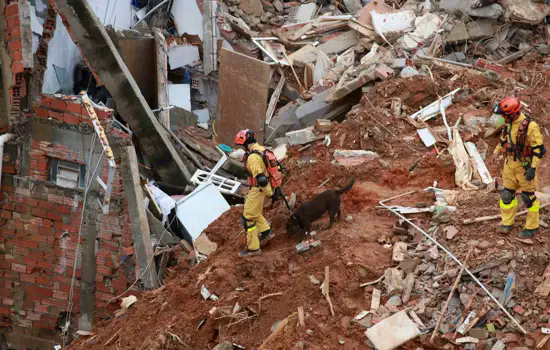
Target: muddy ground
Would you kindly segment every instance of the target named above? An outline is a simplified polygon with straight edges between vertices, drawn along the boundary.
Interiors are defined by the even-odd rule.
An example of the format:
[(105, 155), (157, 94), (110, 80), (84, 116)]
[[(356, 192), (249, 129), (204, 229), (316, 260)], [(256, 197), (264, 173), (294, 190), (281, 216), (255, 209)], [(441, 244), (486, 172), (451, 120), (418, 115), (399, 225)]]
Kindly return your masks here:
[[(379, 242), (381, 237), (390, 236), (397, 217), (376, 207), (380, 200), (413, 190), (418, 192), (391, 203), (403, 205), (434, 204), (434, 195), (422, 191), (436, 181), (439, 188), (455, 189), (453, 163), (443, 149), (440, 157), (434, 149), (426, 149), (420, 141), (413, 126), (404, 117), (458, 87), (463, 89), (447, 112), (450, 125), (470, 110), (488, 118), (494, 101), (514, 92), (529, 105), (528, 111), (545, 129), (545, 142), (549, 145), (548, 118), (550, 91), (548, 84), (536, 84), (535, 77), (544, 82), (550, 73), (543, 70), (544, 58), (530, 55), (509, 67), (505, 82), (492, 82), (482, 74), (473, 74), (465, 70), (451, 71), (436, 67), (432, 69), (433, 76), (396, 79), (378, 83), (375, 89), (364, 94), (360, 104), (353, 108), (345, 121), (334, 126), (329, 148), (320, 141), (301, 153), (298, 146), (290, 149), (286, 161), (285, 194), (296, 193), (298, 205), (325, 189), (343, 186), (352, 176), (356, 181), (352, 190), (342, 196), (342, 220), (327, 230), (328, 217), (314, 224), (321, 245), (303, 253), (295, 252), (296, 237), (288, 236), (284, 228), (289, 213), (281, 201), (272, 208), (266, 203), (265, 216), (272, 222), (276, 237), (263, 250), (263, 255), (243, 259), (236, 256), (245, 245), (245, 235), (240, 223), (242, 206), (233, 207), (205, 230), (208, 236), (219, 248), (204, 261), (192, 268), (185, 263), (170, 268), (167, 284), (158, 290), (141, 294), (137, 302), (122, 317), (99, 320), (94, 329), (95, 336), (76, 339), (70, 349), (211, 349), (223, 341), (230, 341), (250, 349), (258, 349), (271, 333), (275, 323), (291, 316), (289, 324), (267, 344), (269, 349), (365, 349), (365, 329), (352, 320), (359, 312), (370, 308), (372, 288), (360, 288), (359, 284), (379, 278), (392, 265), (391, 250)], [(508, 236), (495, 235), (498, 220), (469, 225), (461, 225), (462, 219), (498, 214), (498, 192), (482, 191), (461, 192), (456, 211), (446, 225), (454, 225), (460, 233), (449, 241), (441, 234), (437, 238), (461, 259), (465, 257), (468, 245), (475, 240), (478, 244), (470, 261), (470, 266), (477, 266), (510, 251), (516, 255), (517, 285), (513, 300), (531, 313), (524, 317), (515, 313), (530, 333), (527, 337), (505, 327), (493, 334), (496, 339), (512, 332), (518, 337), (506, 345), (513, 347), (540, 340), (539, 325), (548, 323), (550, 308), (533, 295), (549, 260), (549, 230), (543, 228), (532, 245), (516, 241), (524, 217), (518, 219), (513, 232)], [(378, 152), (381, 159), (348, 168), (335, 164), (332, 154), (335, 149), (364, 149)], [(445, 280), (441, 288), (430, 288), (426, 290), (436, 301), (432, 308), (437, 310), (447, 297), (451, 280)], [(334, 310), (334, 317), (320, 289), (326, 265), (330, 268), (330, 295)], [(423, 335), (404, 347), (409, 348), (442, 348), (448, 342), (440, 338), (431, 346)], [(539, 189), (550, 186), (550, 162), (544, 159), (539, 178)], [(420, 227), (427, 229), (432, 226), (432, 214), (417, 214), (412, 216)], [(398, 96), (403, 103), (403, 116), (392, 115), (388, 101)], [(484, 133), (475, 130), (463, 130), (464, 141), (480, 142)], [(200, 293), (202, 284), (219, 297), (219, 301), (203, 300)], [(441, 252), (438, 269), (447, 269), (455, 264)], [(295, 315), (299, 306), (305, 310), (305, 327), (300, 326)], [(497, 143), (497, 136), (485, 139), (489, 154)], [(424, 296), (414, 292), (407, 306), (413, 306)], [(500, 165), (490, 167), (492, 176), (499, 176)], [(428, 123), (433, 127), (442, 125), (441, 116)], [(239, 314), (230, 314), (237, 302), (242, 310)], [(499, 285), (506, 271), (491, 282)], [(519, 91), (516, 82), (522, 82), (527, 88)], [(542, 218), (548, 217), (548, 210), (542, 209)], [(382, 304), (389, 298), (383, 295)]]

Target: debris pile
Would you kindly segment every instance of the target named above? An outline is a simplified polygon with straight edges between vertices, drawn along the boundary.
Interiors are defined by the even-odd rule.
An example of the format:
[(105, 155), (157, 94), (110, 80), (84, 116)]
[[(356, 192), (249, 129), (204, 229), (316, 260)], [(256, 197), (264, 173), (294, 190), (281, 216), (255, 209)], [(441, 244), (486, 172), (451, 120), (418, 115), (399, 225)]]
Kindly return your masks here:
[[(196, 93), (205, 86), (187, 87), (180, 92), (193, 106), (181, 107), (184, 122), (163, 129), (189, 173), (187, 184), (195, 189), (150, 182), (145, 186), (151, 236), (162, 236), (175, 216), (179, 226), (170, 227), (175, 241), (160, 247), (163, 287), (142, 294), (130, 307), (99, 320), (93, 335), (80, 336), (70, 347), (74, 349), (100, 349), (115, 343), (120, 349), (221, 348), (270, 348), (298, 349), (324, 347), (393, 349), (403, 345), (412, 347), (504, 349), (523, 346), (542, 348), (549, 338), (550, 310), (544, 298), (550, 294), (550, 274), (547, 229), (531, 240), (495, 235), (493, 221), (500, 218), (498, 210), (500, 166), (486, 162), (496, 143), (503, 120), (493, 113), (495, 103), (510, 93), (523, 99), (525, 112), (540, 124), (546, 140), (550, 137), (547, 118), (550, 90), (547, 85), (548, 26), (542, 23), (550, 11), (549, 5), (528, 1), (375, 1), (311, 2), (226, 0), (214, 11), (218, 28), (232, 50), (221, 49), (219, 59), (218, 92), (216, 109)], [(354, 176), (357, 185), (342, 197), (343, 219), (327, 231), (324, 218), (303, 241), (286, 234), (284, 227), (290, 213), (282, 202), (264, 209), (277, 235), (257, 258), (239, 259), (236, 255), (246, 239), (240, 223), (246, 176), (241, 163), (242, 153), (225, 149), (241, 128), (255, 129), (263, 143), (272, 146), (285, 168), (284, 193), (296, 207), (326, 189), (339, 187)], [(188, 34), (167, 42), (171, 78), (181, 74), (188, 86), (190, 72), (207, 74), (207, 53)], [(541, 168), (541, 189), (550, 184), (548, 167)], [(199, 108), (209, 113), (202, 126), (197, 125)], [(544, 209), (549, 201), (547, 188), (538, 194)], [(178, 264), (167, 264), (168, 252), (177, 256)], [(548, 216), (543, 210), (541, 226), (547, 228)]]

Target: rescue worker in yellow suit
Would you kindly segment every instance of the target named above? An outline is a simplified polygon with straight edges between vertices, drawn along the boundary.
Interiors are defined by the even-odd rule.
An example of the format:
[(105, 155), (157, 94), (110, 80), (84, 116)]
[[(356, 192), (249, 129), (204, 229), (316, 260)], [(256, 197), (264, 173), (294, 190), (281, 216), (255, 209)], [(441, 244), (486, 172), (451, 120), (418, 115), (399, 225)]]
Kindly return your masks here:
[(539, 226), (539, 218), (540, 200), (536, 198), (535, 193), (537, 186), (537, 175), (541, 160), (546, 151), (543, 144), (543, 139), (538, 124), (526, 117), (521, 111), (522, 105), (520, 99), (513, 97), (508, 97), (503, 99), (495, 109), (495, 113), (500, 114), (504, 117), (506, 124), (500, 138), (500, 142), (495, 149), (491, 160), (494, 165), (501, 154), (505, 153), (505, 161), (502, 175), (504, 188), (501, 192), (500, 209), (501, 207), (502, 223), (498, 232), (506, 234), (510, 232), (516, 215), (518, 203), (516, 196), (516, 191), (521, 188), (522, 194), (522, 199), (528, 209), (526, 223), (520, 237), (530, 237), (537, 233)]
[(274, 201), (278, 200), (281, 196), (279, 188), (273, 190), (268, 180), (268, 171), (261, 154), (266, 149), (257, 143), (254, 132), (248, 129), (238, 131), (234, 144), (244, 147), (245, 151), (245, 168), (248, 173), (250, 189), (245, 200), (242, 222), (247, 234), (247, 249), (240, 252), (239, 256), (243, 257), (261, 254), (260, 241), (263, 243), (271, 239), (274, 235), (270, 226), (263, 214), (264, 200), (269, 197)]

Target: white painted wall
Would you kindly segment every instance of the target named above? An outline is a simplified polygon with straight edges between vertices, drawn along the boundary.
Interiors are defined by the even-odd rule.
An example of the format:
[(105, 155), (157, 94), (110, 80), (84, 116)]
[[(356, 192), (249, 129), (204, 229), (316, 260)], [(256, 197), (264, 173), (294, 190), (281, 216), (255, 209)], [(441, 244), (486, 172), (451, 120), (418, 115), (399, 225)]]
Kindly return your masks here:
[(202, 28), (203, 17), (195, 0), (174, 0), (171, 12), (174, 17), (178, 32), (181, 35), (186, 33), (191, 34), (198, 35), (203, 40), (203, 26)]
[[(53, 65), (66, 69), (71, 80), (73, 76), (74, 69), (81, 59), (81, 55), (79, 49), (74, 43), (62, 22), (60, 17), (57, 15), (56, 28), (53, 37), (49, 44), (47, 64), (47, 69), (45, 73), (42, 92), (51, 94), (58, 91), (60, 87)], [(111, 25), (117, 29), (129, 29), (135, 22), (134, 17), (135, 11), (131, 5), (130, 0), (88, 0), (92, 8), (104, 25)], [(72, 86), (74, 82), (72, 80), (69, 84)]]
[(80, 51), (73, 41), (63, 24), (60, 16), (58, 14), (56, 22), (56, 28), (53, 37), (49, 43), (48, 49), (47, 66), (44, 77), (42, 92), (50, 94), (56, 93), (61, 88), (56, 75), (53, 65), (66, 69), (72, 79), (74, 69), (80, 60)]
[(131, 5), (131, 0), (88, 0), (89, 3), (97, 16), (105, 26), (110, 25), (117, 29), (129, 29), (135, 23), (134, 16), (136, 12)]

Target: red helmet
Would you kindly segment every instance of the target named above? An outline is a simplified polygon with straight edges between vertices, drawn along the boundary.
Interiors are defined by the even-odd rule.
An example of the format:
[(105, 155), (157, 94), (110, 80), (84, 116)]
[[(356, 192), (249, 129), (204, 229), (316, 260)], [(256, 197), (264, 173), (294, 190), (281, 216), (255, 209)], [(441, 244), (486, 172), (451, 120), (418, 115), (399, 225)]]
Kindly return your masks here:
[(501, 101), (496, 110), (498, 114), (510, 115), (514, 115), (520, 112), (522, 107), (521, 101), (517, 98), (513, 97), (506, 97)]
[(243, 129), (245, 130), (240, 130), (236, 135), (235, 140), (235, 144), (238, 145), (245, 145), (250, 143), (255, 142), (255, 135), (253, 131), (248, 129)]

